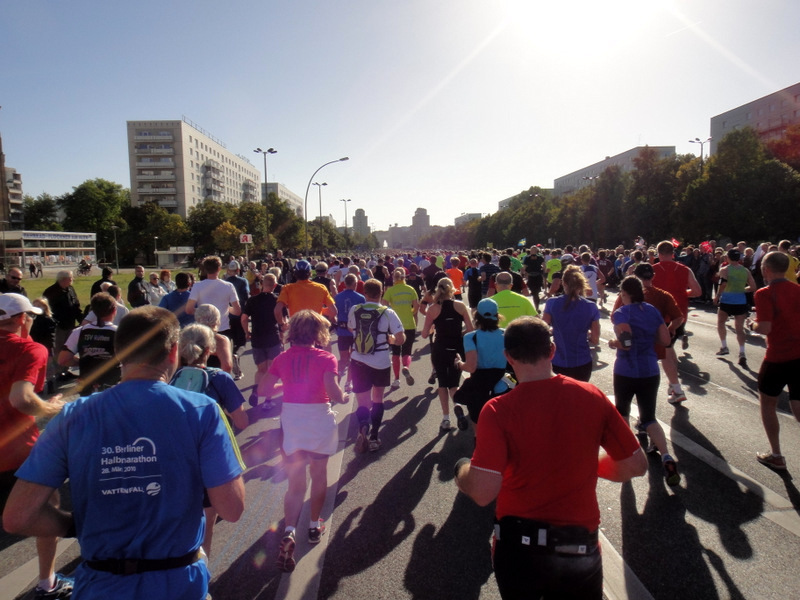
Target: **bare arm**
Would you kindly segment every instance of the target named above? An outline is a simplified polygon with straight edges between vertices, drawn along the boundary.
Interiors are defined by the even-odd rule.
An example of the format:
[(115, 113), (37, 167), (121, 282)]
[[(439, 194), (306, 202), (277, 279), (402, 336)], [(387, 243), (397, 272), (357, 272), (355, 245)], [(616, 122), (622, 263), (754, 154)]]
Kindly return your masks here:
[(659, 328), (657, 334), (657, 341), (660, 345), (664, 346), (668, 346), (670, 343), (672, 338), (666, 325), (662, 323)]
[(79, 361), (78, 356), (66, 349), (62, 349), (58, 355), (57, 362), (59, 366), (66, 367), (70, 366), (77, 365)]
[(244, 508), (245, 490), (242, 478), (243, 477), (239, 476), (234, 479), (222, 485), (206, 489), (212, 506), (221, 517), (228, 522), (237, 522), (242, 515)]
[(461, 466), (455, 479), (457, 485), (459, 490), (471, 498), (480, 506), (486, 506), (496, 498), (501, 488), (502, 482), (502, 476), (501, 474), (481, 469), (473, 469), (470, 462)]
[(197, 301), (193, 299), (188, 299), (187, 303), (185, 306), (185, 310), (186, 314), (190, 315), (194, 315), (195, 313), (196, 308), (197, 304)]
[(284, 314), (284, 310), (288, 306), (283, 302), (279, 300), (276, 304), (274, 311), (274, 316), (277, 323), (282, 326), (286, 324), (286, 320)]
[(689, 269), (688, 274), (688, 279), (689, 291), (688, 296), (691, 298), (695, 297), (699, 297), (702, 293), (701, 287), (694, 274), (694, 272)]
[(461, 371), (466, 372), (472, 374), (477, 370), (478, 358), (478, 354), (476, 350), (470, 350), (465, 352), (466, 356), (465, 361), (460, 361), (457, 357), (456, 361), (456, 365)]
[(52, 417), (60, 412), (65, 403), (62, 399), (62, 394), (57, 394), (51, 397), (49, 401), (42, 400), (34, 390), (33, 383), (26, 381), (13, 382), (9, 396), (9, 402), (15, 409), (24, 414), (37, 417)]
[(245, 335), (247, 341), (251, 340), (251, 334), (249, 328), (249, 317), (246, 313), (242, 313), (240, 320), (241, 325)]
[(49, 502), (56, 489), (23, 480), (18, 480), (11, 492), (3, 514), (3, 527), (8, 533), (20, 535), (43, 537), (63, 537), (73, 524), (72, 515), (55, 507)]
[(242, 315), (241, 314), (241, 306), (239, 301), (238, 300), (230, 304), (228, 309), (229, 315), (236, 316)]
[(454, 305), (457, 311), (463, 318), (465, 326), (465, 334), (474, 330), (474, 326), (472, 320), (469, 310), (466, 305), (462, 302), (456, 301)]
[(332, 404), (339, 404), (344, 402), (344, 397), (342, 391), (337, 382), (337, 375), (331, 371), (326, 371), (323, 376), (323, 382), (326, 393)]
[(641, 448), (638, 448), (634, 454), (626, 459), (620, 461), (616, 461), (607, 454), (603, 454), (598, 461), (598, 476), (604, 479), (617, 482), (624, 482), (636, 477), (644, 475), (647, 471), (648, 464), (647, 459)]
[(227, 337), (217, 333), (215, 333), (216, 347), (214, 354), (220, 360), (220, 368), (227, 373), (232, 373), (233, 361), (231, 343)]
[(435, 304), (430, 306), (425, 314), (425, 319), (421, 335), (423, 339), (427, 338), (430, 334), (430, 332), (433, 327), (433, 322), (439, 315), (441, 311), (441, 305)]

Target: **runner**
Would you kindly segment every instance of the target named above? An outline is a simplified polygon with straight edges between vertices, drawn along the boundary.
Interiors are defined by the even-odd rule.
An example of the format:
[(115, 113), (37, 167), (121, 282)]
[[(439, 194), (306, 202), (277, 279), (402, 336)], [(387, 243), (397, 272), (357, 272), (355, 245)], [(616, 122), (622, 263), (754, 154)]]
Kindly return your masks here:
[(745, 352), (745, 339), (744, 324), (748, 311), (746, 292), (755, 292), (755, 282), (749, 270), (740, 264), (741, 256), (739, 249), (732, 249), (727, 252), (728, 262), (720, 271), (719, 290), (714, 299), (714, 304), (718, 305), (717, 328), (721, 343), (721, 348), (716, 354), (720, 356), (729, 354), (726, 323), (729, 317), (733, 316), (736, 336), (739, 346), (739, 354), (738, 365), (747, 368), (747, 364)]
[(407, 385), (412, 386), (414, 381), (409, 369), (412, 358), (412, 349), (416, 336), (416, 330), (417, 324), (416, 320), (419, 309), (419, 299), (415, 290), (405, 283), (406, 274), (404, 268), (396, 268), (393, 272), (393, 285), (387, 288), (384, 294), (382, 303), (395, 311), (403, 324), (405, 341), (400, 345), (390, 344), (394, 379), (391, 386), (392, 390), (401, 387), (399, 378), (401, 369)]
[(339, 363), (339, 382), (347, 371), (346, 382), (344, 388), (345, 393), (349, 394), (352, 390), (352, 372), (350, 368), (350, 360), (354, 339), (353, 333), (347, 327), (349, 312), (352, 307), (366, 302), (365, 297), (356, 291), (357, 284), (362, 283), (356, 273), (349, 273), (343, 277), (342, 284), (346, 287), (333, 298), (337, 309), (337, 324), (336, 328), (337, 338), (337, 346), (340, 354)]

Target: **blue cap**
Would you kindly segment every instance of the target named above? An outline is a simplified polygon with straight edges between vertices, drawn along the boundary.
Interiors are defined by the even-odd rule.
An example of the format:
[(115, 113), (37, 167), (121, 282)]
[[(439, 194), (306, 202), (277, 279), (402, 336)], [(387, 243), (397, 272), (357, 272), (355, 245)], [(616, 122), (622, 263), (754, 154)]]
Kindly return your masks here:
[(484, 298), (478, 303), (477, 308), (477, 314), (480, 314), (482, 317), (496, 320), (498, 313), (498, 307), (495, 301), (490, 298)]
[(297, 271), (311, 273), (311, 265), (308, 261), (304, 260), (300, 260), (295, 263), (294, 269)]

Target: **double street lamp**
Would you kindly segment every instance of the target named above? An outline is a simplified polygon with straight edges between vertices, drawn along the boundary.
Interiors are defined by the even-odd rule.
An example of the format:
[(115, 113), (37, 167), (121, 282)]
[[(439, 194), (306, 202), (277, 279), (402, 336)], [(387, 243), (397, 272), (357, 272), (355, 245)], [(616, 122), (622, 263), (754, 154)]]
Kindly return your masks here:
[(348, 249), (349, 249), (348, 226), (348, 222), (347, 203), (352, 201), (349, 199), (340, 199), (340, 201), (344, 203), (345, 217), (344, 234), (345, 232), (345, 241)]
[(259, 153), (263, 155), (264, 165), (264, 202), (266, 217), (266, 238), (265, 243), (268, 250), (269, 246), (269, 217), (268, 196), (269, 198), (268, 189), (267, 164), (267, 155), (278, 153), (274, 148), (268, 148), (267, 150), (263, 150), (259, 147), (253, 150), (255, 153)]
[(327, 162), (321, 166), (314, 172), (309, 180), (305, 194), (304, 201), (304, 224), (305, 246), (306, 256), (308, 256), (309, 250), (308, 221), (308, 209), (307, 205), (308, 199), (308, 194), (313, 180), (317, 173), (324, 167), (337, 162), (343, 162), (349, 160), (349, 157), (342, 157), (342, 158)]
[(713, 137), (709, 137), (705, 140), (701, 140), (697, 137), (693, 140), (687, 140), (691, 143), (695, 143), (700, 144), (701, 151), (700, 152), (700, 156), (701, 176), (703, 172), (704, 162), (704, 144), (711, 141)]

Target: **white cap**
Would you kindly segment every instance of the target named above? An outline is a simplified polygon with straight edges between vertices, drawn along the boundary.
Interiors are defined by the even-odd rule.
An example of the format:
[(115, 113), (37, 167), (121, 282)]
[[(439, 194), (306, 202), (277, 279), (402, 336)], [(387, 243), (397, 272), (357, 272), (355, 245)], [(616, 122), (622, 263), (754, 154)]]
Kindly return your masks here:
[(0, 321), (6, 320), (13, 316), (23, 313), (30, 312), (39, 315), (43, 313), (42, 309), (33, 306), (28, 299), (28, 298), (20, 294), (12, 293), (0, 294)]

